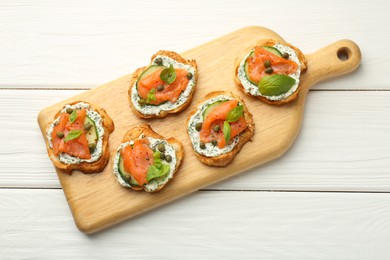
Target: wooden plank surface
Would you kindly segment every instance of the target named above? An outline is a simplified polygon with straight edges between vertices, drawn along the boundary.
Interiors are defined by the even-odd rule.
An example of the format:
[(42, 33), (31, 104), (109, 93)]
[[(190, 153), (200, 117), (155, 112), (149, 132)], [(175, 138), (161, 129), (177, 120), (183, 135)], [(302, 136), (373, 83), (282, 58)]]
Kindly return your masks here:
[[(389, 173), (390, 165), (390, 122), (388, 118), (390, 111), (390, 91), (309, 91), (301, 132), (293, 147), (282, 157), (261, 167), (257, 167), (231, 179), (207, 188), (214, 189), (245, 190), (297, 190), (320, 191), (390, 191), (390, 177)], [(36, 122), (36, 116), (41, 109), (51, 104), (82, 93), (82, 90), (0, 90), (0, 120), (6, 125), (0, 129), (0, 187), (51, 188), (61, 188), (60, 184), (43, 145), (43, 140)], [(12, 117), (16, 120), (10, 120), (9, 111), (13, 111)], [(28, 145), (15, 145), (15, 139), (20, 144)], [(20, 161), (26, 162), (20, 165)]]
[[(94, 1), (0, 0), (0, 146), (0, 259), (109, 259), (113, 258), (172, 259), (182, 255), (189, 259), (209, 258), (220, 259), (260, 258), (265, 259), (389, 259), (388, 215), (389, 169), (389, 78), (387, 70), (390, 59), (390, 53), (385, 51), (390, 44), (388, 16), (389, 0), (375, 0), (367, 2), (325, 0), (315, 1), (299, 0), (295, 1), (279, 0), (265, 2), (253, 0), (213, 1), (147, 1), (134, 5), (131, 1), (117, 0), (108, 2)], [(84, 236), (75, 227), (62, 191), (49, 189), (61, 187), (41, 144), (42, 140), (36, 122), (36, 115), (41, 108), (81, 92), (75, 91), (54, 91), (50, 89), (85, 89), (97, 86), (128, 73), (149, 61), (150, 54), (159, 49), (171, 49), (181, 52), (247, 25), (261, 25), (275, 30), (306, 53), (310, 53), (341, 38), (351, 39), (358, 43), (363, 53), (362, 65), (355, 73), (317, 84), (310, 93), (307, 101), (301, 133), (292, 148), (280, 159), (209, 188), (216, 189), (232, 189), (228, 192), (202, 191), (92, 236)], [(302, 193), (288, 192), (243, 192), (239, 190), (284, 190), (306, 190)], [(160, 18), (174, 9), (176, 14)], [(379, 191), (386, 191), (386, 194), (371, 194)], [(156, 250), (150, 251), (150, 241)], [(5, 187), (21, 187), (21, 189), (10, 189)], [(343, 192), (325, 193), (326, 190)]]
[[(185, 52), (183, 56), (187, 59), (195, 59), (198, 66), (198, 79), (196, 93), (191, 105), (186, 111), (162, 120), (142, 120), (136, 117), (128, 107), (128, 92), (130, 76), (126, 76), (45, 109), (39, 113), (38, 122), (44, 136), (48, 126), (54, 119), (53, 116), (67, 103), (81, 100), (97, 104), (105, 109), (114, 122), (116, 129), (110, 136), (109, 151), (115, 151), (127, 131), (138, 124), (149, 123), (156, 132), (168, 138), (173, 136), (183, 143), (185, 158), (177, 175), (171, 183), (157, 194), (150, 194), (139, 192), (130, 192), (117, 184), (112, 172), (112, 159), (100, 174), (76, 174), (70, 175), (56, 168), (56, 170), (78, 228), (83, 232), (91, 233), (181, 197), (199, 189), (281, 156), (293, 143), (300, 129), (306, 95), (311, 86), (322, 79), (331, 78), (354, 71), (360, 63), (360, 50), (353, 42), (345, 40), (334, 43), (306, 56), (308, 71), (300, 78), (300, 90), (297, 100), (283, 106), (268, 105), (252, 97), (246, 97), (245, 102), (250, 113), (254, 114), (255, 134), (252, 142), (248, 143), (228, 167), (221, 168), (205, 166), (197, 160), (190, 148), (191, 144), (187, 135), (186, 116), (205, 95), (213, 91), (230, 91), (238, 93), (237, 88), (233, 82), (234, 62), (236, 58), (245, 49), (260, 39), (270, 39), (281, 40), (280, 36), (266, 28), (253, 26), (244, 28)], [(338, 59), (338, 52), (343, 49), (348, 49), (348, 60)]]
[[(312, 2), (303, 0), (294, 1), (278, 0), (261, 3), (255, 0), (244, 1), (238, 0), (226, 2), (201, 0), (189, 2), (177, 2), (173, 0), (152, 3), (144, 2), (135, 5), (130, 1), (115, 1), (109, 5), (98, 1), (56, 1), (37, 0), (32, 3), (26, 0), (0, 1), (0, 55), (2, 59), (0, 65), (0, 87), (32, 88), (68, 88), (97, 86), (135, 70), (141, 64), (147, 63), (151, 54), (160, 49), (170, 49), (180, 52), (184, 51), (248, 25), (261, 25), (272, 29), (280, 34), (288, 41), (299, 47), (305, 53), (310, 53), (325, 45), (344, 38), (351, 39), (358, 43), (364, 53), (365, 65), (359, 69), (359, 74), (342, 78), (336, 82), (327, 82), (314, 87), (324, 89), (339, 89), (340, 85), (348, 83), (348, 89), (389, 89), (387, 73), (387, 66), (390, 62), (390, 52), (384, 51), (390, 44), (390, 40), (382, 34), (390, 30), (390, 23), (386, 23), (388, 10), (388, 1), (384, 0), (358, 3), (353, 3), (333, 0)], [(173, 6), (182, 13), (177, 16), (165, 16), (161, 19), (162, 14), (170, 14)], [(167, 33), (167, 28), (175, 34)], [(259, 9), (264, 14), (259, 16)], [(277, 9), (278, 15), (273, 15)], [(365, 82), (368, 77), (371, 82)]]
[(0, 250), (3, 259), (126, 259), (130, 258), (163, 259), (187, 258), (194, 259), (235, 259), (239, 256), (243, 259), (324, 259), (387, 259), (390, 254), (390, 227), (388, 217), (390, 210), (390, 194), (356, 193), (313, 193), (279, 192), (198, 192), (164, 207), (125, 222), (108, 230), (88, 236), (77, 231), (69, 214), (65, 200), (61, 190), (15, 190), (0, 189), (0, 209), (7, 208), (0, 216)]

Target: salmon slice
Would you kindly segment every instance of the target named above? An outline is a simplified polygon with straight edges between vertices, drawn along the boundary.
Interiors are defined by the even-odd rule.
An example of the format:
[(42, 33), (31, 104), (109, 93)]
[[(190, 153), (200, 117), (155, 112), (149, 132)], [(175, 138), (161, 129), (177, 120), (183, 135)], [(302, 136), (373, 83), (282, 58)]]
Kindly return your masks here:
[[(57, 155), (62, 152), (82, 159), (90, 159), (91, 155), (89, 150), (88, 143), (84, 129), (84, 122), (86, 115), (86, 109), (77, 110), (77, 118), (72, 124), (69, 119), (70, 115), (66, 113), (61, 113), (60, 117), (59, 122), (54, 128), (52, 134), (52, 141), (53, 151), (55, 155)], [(78, 138), (64, 142), (65, 138), (69, 132), (74, 130), (81, 130), (82, 134)], [(61, 132), (65, 135), (63, 138), (58, 137), (56, 133)]]
[[(200, 140), (204, 143), (210, 142), (216, 140), (219, 148), (222, 148), (226, 146), (226, 142), (224, 136), (223, 130), (224, 122), (229, 112), (238, 105), (238, 101), (234, 99), (224, 102), (212, 109), (205, 119), (202, 125), (200, 132)], [(231, 128), (230, 141), (248, 127), (244, 118), (242, 115), (238, 121), (230, 123)], [(216, 132), (214, 131), (214, 127), (219, 124), (220, 131)]]
[[(162, 103), (166, 101), (170, 101), (171, 103), (175, 103), (178, 99), (180, 95), (186, 88), (188, 84), (189, 80), (187, 77), (188, 71), (184, 69), (175, 69), (176, 77), (175, 81), (171, 84), (167, 84), (159, 78), (163, 68), (157, 70), (151, 74), (139, 80), (137, 84), (138, 88), (138, 93), (141, 98), (147, 100), (148, 94), (152, 89), (156, 89), (155, 92), (155, 100), (149, 102), (149, 104), (157, 105)], [(161, 85), (165, 87), (162, 91), (157, 91), (157, 87)]]
[(134, 141), (133, 147), (127, 146), (122, 150), (121, 154), (123, 159), (124, 165), (124, 169), (131, 174), (140, 186), (144, 185), (146, 182), (146, 178), (149, 167), (153, 164), (154, 160), (153, 155), (153, 151), (150, 147), (150, 141), (146, 138), (141, 138), (143, 139), (138, 139)]
[(260, 82), (261, 78), (266, 75), (265, 70), (264, 61), (269, 60), (271, 64), (271, 68), (273, 69), (273, 73), (267, 75), (277, 74), (281, 74), (288, 75), (296, 72), (298, 68), (298, 64), (290, 60), (285, 59), (274, 54), (258, 46), (255, 46), (254, 54), (247, 58), (248, 70), (249, 75), (248, 76), (251, 81), (257, 84)]
[(58, 155), (60, 152), (59, 147), (61, 143), (63, 140), (63, 138), (59, 138), (56, 134), (60, 132), (64, 133), (65, 126), (66, 124), (69, 120), (69, 114), (65, 113), (61, 113), (60, 117), (59, 122), (54, 128), (51, 135), (51, 139), (53, 151), (55, 155)]

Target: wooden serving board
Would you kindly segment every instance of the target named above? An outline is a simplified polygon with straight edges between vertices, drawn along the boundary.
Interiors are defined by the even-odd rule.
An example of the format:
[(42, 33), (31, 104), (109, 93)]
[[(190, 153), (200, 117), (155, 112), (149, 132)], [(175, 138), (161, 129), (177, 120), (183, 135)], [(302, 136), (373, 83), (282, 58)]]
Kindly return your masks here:
[[(185, 59), (196, 59), (198, 66), (198, 81), (196, 93), (190, 106), (178, 115), (171, 115), (164, 119), (141, 120), (134, 115), (129, 106), (127, 93), (131, 74), (123, 77), (44, 109), (38, 114), (38, 123), (44, 136), (48, 125), (52, 122), (56, 113), (66, 104), (73, 101), (82, 100), (95, 103), (104, 108), (115, 123), (115, 131), (110, 135), (109, 148), (112, 156), (120, 143), (125, 132), (137, 124), (149, 123), (155, 131), (166, 137), (174, 137), (183, 143), (185, 150), (185, 159), (175, 178), (157, 193), (137, 192), (120, 186), (112, 173), (112, 158), (103, 172), (94, 174), (85, 174), (75, 171), (71, 176), (57, 169), (57, 173), (77, 227), (85, 233), (92, 233), (174, 200), (204, 187), (215, 183), (281, 156), (293, 144), (301, 125), (305, 101), (309, 88), (318, 81), (348, 73), (356, 69), (360, 63), (361, 55), (358, 46), (350, 40), (338, 41), (312, 54), (306, 56), (308, 63), (306, 73), (301, 76), (301, 89), (298, 99), (286, 105), (280, 106), (268, 105), (254, 98), (244, 95), (236, 86), (233, 80), (233, 66), (236, 56), (245, 48), (264, 38), (282, 39), (279, 35), (268, 29), (261, 27), (247, 27), (182, 53)], [(231, 91), (243, 97), (254, 119), (255, 125), (255, 134), (252, 142), (247, 143), (229, 166), (222, 168), (204, 166), (194, 155), (186, 131), (185, 118), (198, 102), (209, 92), (217, 90)], [(139, 64), (134, 66), (142, 67), (148, 64)]]

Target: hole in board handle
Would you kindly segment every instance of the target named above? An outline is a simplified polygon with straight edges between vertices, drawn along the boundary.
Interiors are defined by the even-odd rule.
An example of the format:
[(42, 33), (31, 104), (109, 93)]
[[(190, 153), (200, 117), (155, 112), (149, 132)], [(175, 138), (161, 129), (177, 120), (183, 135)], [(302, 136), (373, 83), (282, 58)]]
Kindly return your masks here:
[(350, 58), (351, 54), (351, 50), (350, 49), (346, 47), (344, 47), (340, 48), (337, 52), (337, 55), (338, 59), (342, 61), (346, 61)]

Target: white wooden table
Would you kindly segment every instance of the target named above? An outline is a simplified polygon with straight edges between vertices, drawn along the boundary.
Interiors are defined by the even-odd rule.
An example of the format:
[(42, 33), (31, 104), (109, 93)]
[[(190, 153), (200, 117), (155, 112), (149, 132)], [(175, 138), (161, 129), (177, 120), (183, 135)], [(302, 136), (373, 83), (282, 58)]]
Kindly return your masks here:
[[(355, 3), (328, 0), (319, 2), (278, 0), (270, 1), (190, 1), (115, 1), (52, 1), (0, 0), (0, 259), (111, 259), (124, 258), (261, 259), (389, 259), (390, 253), (390, 7), (389, 1), (370, 1)], [(337, 40), (345, 38), (355, 41), (362, 50), (362, 64), (355, 73), (316, 85), (310, 92), (307, 101), (302, 129), (293, 147), (281, 158), (226, 181), (208, 188), (96, 234), (87, 236), (77, 230), (53, 167), (46, 154), (45, 146), (36, 121), (38, 112), (43, 108), (124, 75), (147, 63), (151, 54), (162, 48), (181, 52), (248, 25), (260, 25), (274, 30), (305, 53), (310, 53)]]

